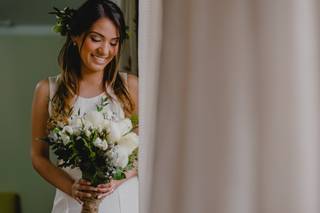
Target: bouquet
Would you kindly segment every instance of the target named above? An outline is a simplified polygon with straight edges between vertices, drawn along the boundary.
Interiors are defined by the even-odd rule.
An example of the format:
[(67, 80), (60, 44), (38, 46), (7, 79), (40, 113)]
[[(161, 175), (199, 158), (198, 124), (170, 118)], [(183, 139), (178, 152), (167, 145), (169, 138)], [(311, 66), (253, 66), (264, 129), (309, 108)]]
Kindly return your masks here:
[[(102, 183), (107, 183), (114, 179), (118, 180), (126, 178), (125, 172), (137, 166), (138, 154), (138, 145), (139, 141), (138, 137), (132, 130), (137, 127), (138, 121), (136, 116), (131, 117), (131, 119), (114, 120), (112, 111), (106, 107), (108, 104), (107, 96), (101, 99), (101, 104), (97, 105), (96, 110), (81, 115), (79, 110), (77, 114), (70, 116), (66, 122), (58, 122), (50, 118), (48, 127), (49, 131), (49, 135), (44, 140), (50, 145), (58, 160), (58, 167), (79, 167), (82, 173), (82, 178), (91, 182), (94, 187)], [(96, 195), (92, 198), (84, 201), (82, 209), (82, 212), (97, 212), (100, 201)]]

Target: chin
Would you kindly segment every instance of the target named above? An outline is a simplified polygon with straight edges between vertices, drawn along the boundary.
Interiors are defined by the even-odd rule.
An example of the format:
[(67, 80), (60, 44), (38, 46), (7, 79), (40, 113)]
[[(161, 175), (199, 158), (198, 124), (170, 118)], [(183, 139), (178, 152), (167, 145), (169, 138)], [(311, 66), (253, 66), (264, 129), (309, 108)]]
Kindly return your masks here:
[(89, 68), (89, 70), (91, 70), (93, 72), (100, 72), (105, 70), (103, 69), (107, 66), (91, 66), (87, 68)]

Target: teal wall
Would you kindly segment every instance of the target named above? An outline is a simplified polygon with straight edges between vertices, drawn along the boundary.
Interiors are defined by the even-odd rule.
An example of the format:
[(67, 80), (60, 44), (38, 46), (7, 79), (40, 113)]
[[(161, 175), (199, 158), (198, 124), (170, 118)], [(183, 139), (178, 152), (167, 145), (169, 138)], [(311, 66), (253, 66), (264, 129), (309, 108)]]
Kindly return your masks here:
[(39, 80), (58, 73), (57, 56), (59, 49), (62, 44), (61, 37), (54, 35), (26, 35), (13, 33), (12, 35), (8, 34), (0, 35), (0, 111), (1, 115), (0, 124), (0, 191), (3, 192), (9, 191), (18, 193), (21, 197), (23, 213), (45, 213), (50, 212), (54, 195), (54, 188), (46, 182), (33, 170), (30, 157), (31, 133), (31, 106), (34, 87)]

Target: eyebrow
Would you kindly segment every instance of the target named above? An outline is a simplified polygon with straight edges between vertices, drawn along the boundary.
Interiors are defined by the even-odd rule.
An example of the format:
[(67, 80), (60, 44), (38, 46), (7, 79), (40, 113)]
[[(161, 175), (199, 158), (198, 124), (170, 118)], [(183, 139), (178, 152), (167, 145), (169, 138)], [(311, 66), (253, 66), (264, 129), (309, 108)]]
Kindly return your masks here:
[[(105, 36), (100, 33), (99, 33), (95, 31), (89, 31), (89, 35), (91, 33), (97, 34), (102, 37), (105, 38)], [(111, 38), (111, 40), (117, 40), (121, 38), (119, 37), (113, 37), (115, 38)]]

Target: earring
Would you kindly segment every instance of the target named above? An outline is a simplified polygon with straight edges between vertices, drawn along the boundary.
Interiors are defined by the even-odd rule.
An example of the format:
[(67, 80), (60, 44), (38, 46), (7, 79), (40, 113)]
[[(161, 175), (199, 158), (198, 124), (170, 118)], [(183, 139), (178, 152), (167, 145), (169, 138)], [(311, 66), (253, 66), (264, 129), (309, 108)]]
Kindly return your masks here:
[(73, 46), (76, 46), (77, 45), (76, 42), (73, 42)]

